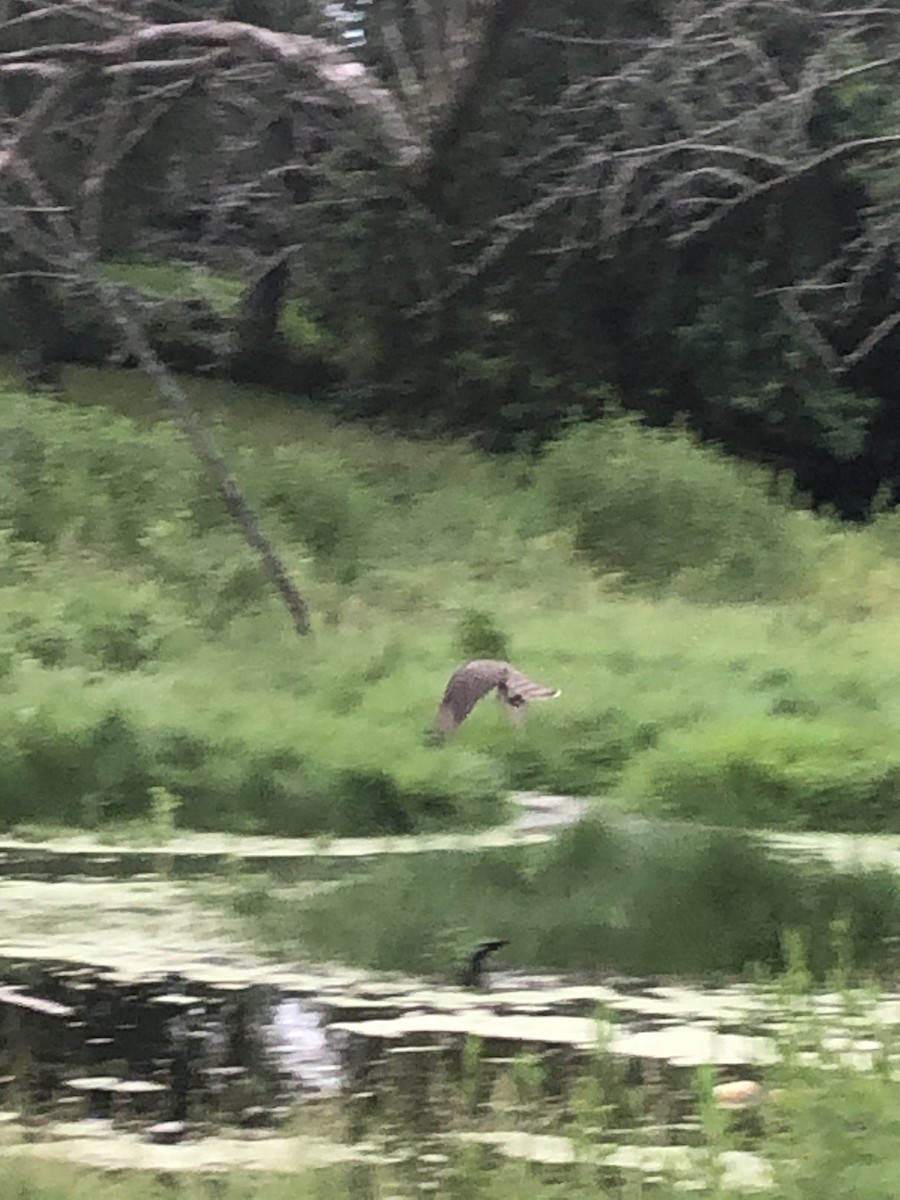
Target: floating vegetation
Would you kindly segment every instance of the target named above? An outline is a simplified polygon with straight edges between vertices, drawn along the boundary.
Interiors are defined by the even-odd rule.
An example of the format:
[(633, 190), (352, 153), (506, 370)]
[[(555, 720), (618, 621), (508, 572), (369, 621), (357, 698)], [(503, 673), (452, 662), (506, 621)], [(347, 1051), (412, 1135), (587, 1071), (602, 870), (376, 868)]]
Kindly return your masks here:
[(291, 1172), (332, 1166), (337, 1163), (368, 1160), (365, 1151), (325, 1139), (295, 1137), (242, 1137), (219, 1135), (174, 1144), (108, 1126), (87, 1126), (83, 1123), (46, 1128), (40, 1141), (23, 1141), (0, 1147), (0, 1156), (30, 1156), (73, 1163), (106, 1171), (135, 1170), (157, 1172), (219, 1173), (237, 1169), (258, 1172)]
[(773, 1185), (773, 1173), (771, 1167), (762, 1156), (748, 1151), (723, 1151), (711, 1158), (707, 1151), (685, 1146), (655, 1146), (625, 1145), (612, 1148), (594, 1148), (589, 1150), (567, 1137), (511, 1131), (461, 1132), (455, 1135), (461, 1141), (490, 1146), (506, 1157), (547, 1165), (567, 1165), (581, 1162), (619, 1169), (624, 1175), (641, 1175), (649, 1182), (676, 1177), (683, 1189), (700, 1190), (711, 1169), (721, 1187), (742, 1191), (768, 1190)]

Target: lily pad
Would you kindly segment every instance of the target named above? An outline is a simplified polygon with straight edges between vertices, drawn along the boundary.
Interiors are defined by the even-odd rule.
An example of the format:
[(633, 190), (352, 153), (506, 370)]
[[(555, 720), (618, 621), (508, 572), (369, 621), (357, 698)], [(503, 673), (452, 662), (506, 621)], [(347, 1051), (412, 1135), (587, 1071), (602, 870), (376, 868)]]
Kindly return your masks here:
[(731, 1066), (750, 1064), (771, 1064), (777, 1060), (776, 1044), (769, 1038), (720, 1033), (712, 1027), (700, 1025), (679, 1025), (635, 1032), (616, 1030), (610, 1045), (612, 1053), (633, 1058), (665, 1060), (676, 1066), (693, 1067), (708, 1064)]

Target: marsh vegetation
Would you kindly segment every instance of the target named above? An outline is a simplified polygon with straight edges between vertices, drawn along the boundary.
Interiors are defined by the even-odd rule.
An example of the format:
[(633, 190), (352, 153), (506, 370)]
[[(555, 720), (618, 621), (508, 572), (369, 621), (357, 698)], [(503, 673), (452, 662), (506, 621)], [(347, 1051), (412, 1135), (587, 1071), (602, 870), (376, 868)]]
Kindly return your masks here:
[[(675, 1194), (678, 1175), (722, 1196), (764, 1183), (782, 1196), (891, 1195), (895, 1120), (894, 1025), (866, 1015), (890, 1010), (900, 916), (898, 875), (872, 858), (837, 868), (790, 837), (822, 830), (889, 834), (898, 828), (895, 673), (900, 650), (895, 516), (885, 513), (856, 529), (810, 513), (778, 480), (698, 446), (685, 432), (646, 432), (623, 414), (598, 429), (575, 426), (540, 455), (489, 460), (475, 450), (332, 423), (319, 414), (228, 385), (193, 380), (188, 386), (311, 603), (315, 636), (299, 640), (185, 449), (131, 373), (70, 369), (65, 400), (7, 393), (1, 409), (5, 530), (0, 547), (1, 716), (0, 821), (20, 842), (70, 831), (155, 847), (150, 869), (172, 873), (164, 851), (196, 831), (319, 838), (276, 874), (235, 860), (189, 889), (245, 938), (284, 962), (328, 960), (422, 976), (410, 993), (427, 1018), (383, 1031), (392, 1052), (338, 1103), (299, 1099), (272, 1152), (197, 1138), (153, 1155), (128, 1123), (71, 1167), (21, 1157), (22, 1140), (73, 1148), (75, 1135), (6, 1130), (11, 1155), (0, 1166), (4, 1197), (143, 1196), (352, 1195), (517, 1196)], [(495, 1020), (534, 1020), (551, 970), (563, 981), (649, 976), (647, 1010), (675, 1038), (661, 1065), (601, 1048), (546, 1059), (532, 1032), (496, 1045), (491, 1021), (467, 1034), (466, 1003), (435, 1000), (475, 943), (502, 939)], [(500, 653), (563, 689), (560, 700), (533, 713), (522, 737), (491, 706), (481, 706), (446, 747), (425, 738), (449, 670), (462, 658)], [(355, 860), (330, 856), (333, 838), (471, 832), (510, 820), (509, 790), (522, 788), (584, 795), (593, 815), (545, 843), (383, 855), (363, 842)], [(678, 1060), (685, 1002), (667, 992), (684, 976), (698, 980), (690, 1021), (738, 1039), (760, 1035), (742, 1009), (720, 1021), (729, 987), (756, 989), (775, 1019), (772, 1061)], [(63, 940), (102, 963), (107, 952), (74, 896), (28, 925), (20, 901), (15, 954), (51, 958)], [(137, 938), (124, 909), (95, 907), (93, 916), (140, 959), (163, 971), (180, 886), (169, 882), (159, 915)], [(373, 1040), (355, 1025), (405, 1007), (376, 989), (344, 1003), (345, 1038)], [(769, 1097), (751, 1112), (721, 1109), (712, 1087), (749, 1071)], [(622, 1010), (590, 1004), (576, 1018), (603, 1027)], [(832, 988), (835, 1006), (806, 1011), (812, 989)], [(414, 1127), (422, 1086), (429, 1092), (429, 1128)], [(444, 1057), (452, 1066), (422, 1077), (411, 1065)], [(134, 894), (135, 916), (147, 924), (150, 900)], [(125, 1172), (98, 1179), (85, 1162)], [(133, 1157), (165, 1173), (164, 1186)], [(208, 1175), (229, 1154), (227, 1176)], [(780, 830), (781, 842), (746, 830)]]
[[(312, 1017), (326, 1022), (342, 1068), (341, 1091), (306, 1091), (260, 1055), (266, 1001), (258, 970), (204, 986), (194, 978), (174, 996), (166, 976), (150, 982), (72, 967), (30, 970), (30, 983), (73, 1001), (66, 1020), (105, 1030), (104, 1045), (91, 1051), (95, 1077), (78, 1076), (70, 1038), (60, 1040), (60, 1016), (45, 1005), (17, 1045), (15, 1082), (4, 1079), (4, 1116), (0, 1132), (0, 1176), (6, 1196), (52, 1200), (59, 1196), (139, 1197), (239, 1197), (416, 1195), (423, 1191), (449, 1197), (674, 1196), (689, 1187), (710, 1195), (843, 1196), (849, 1191), (876, 1200), (892, 1195), (898, 1110), (896, 1085), (898, 997), (852, 988), (837, 970), (830, 993), (815, 996), (798, 943), (778, 983), (696, 988), (645, 981), (591, 987), (520, 975), (499, 977), (492, 993), (475, 996), (414, 981), (290, 976), (281, 968), (281, 987), (306, 997), (280, 1002), (302, 1016), (307, 1051)], [(185, 1098), (189, 1129), (167, 1145), (154, 1115), (172, 1102), (171, 1048), (165, 1032), (169, 1017), (200, 1035), (190, 1059), (199, 1073)], [(223, 1021), (232, 1026), (240, 1004), (245, 1018), (238, 1061), (224, 1068), (213, 1060), (223, 1041), (212, 1036)], [(125, 1071), (162, 1078), (164, 1084), (121, 1084), (109, 1074), (125, 1040), (133, 1046)], [(281, 1021), (281, 1053), (300, 1050), (283, 1042), (292, 1022)], [(111, 1111), (94, 1105), (118, 1088)], [(281, 1097), (291, 1109), (271, 1107)]]

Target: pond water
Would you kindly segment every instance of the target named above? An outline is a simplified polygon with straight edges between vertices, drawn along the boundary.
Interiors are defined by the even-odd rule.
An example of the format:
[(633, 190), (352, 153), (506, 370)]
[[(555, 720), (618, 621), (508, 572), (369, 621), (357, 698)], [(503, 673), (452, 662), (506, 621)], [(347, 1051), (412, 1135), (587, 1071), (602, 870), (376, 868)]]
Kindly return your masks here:
[[(759, 1031), (759, 998), (739, 987), (695, 992), (644, 981), (574, 985), (553, 978), (498, 975), (483, 994), (426, 986), (420, 981), (317, 976), (243, 961), (182, 963), (183, 971), (132, 976), (128, 962), (102, 964), (18, 956), (0, 958), (0, 1101), (8, 1117), (2, 1136), (8, 1147), (26, 1143), (30, 1150), (92, 1163), (123, 1164), (203, 1163), (203, 1142), (214, 1160), (286, 1167), (292, 1161), (281, 1132), (309, 1111), (330, 1112), (330, 1139), (318, 1142), (318, 1162), (333, 1162), (337, 1146), (376, 1142), (390, 1129), (393, 1147), (405, 1143), (451, 1131), (447, 1091), (463, 1087), (467, 1039), (479, 1038), (481, 1049), (473, 1082), (480, 1104), (487, 1104), (515, 1056), (527, 1051), (540, 1066), (539, 1091), (559, 1097), (591, 1060), (598, 1043), (620, 1060), (632, 1084), (645, 1084), (655, 1099), (638, 1121), (653, 1122), (667, 1144), (691, 1142), (691, 1068), (703, 1062), (717, 1063), (726, 1077), (745, 1076), (773, 1058), (772, 1040)], [(536, 1135), (529, 1150), (539, 1160), (566, 1152)], [(616, 1148), (635, 1130), (609, 1131)], [(523, 1154), (521, 1139), (507, 1150)]]
[[(167, 1170), (215, 1170), (235, 1165), (277, 1171), (401, 1153), (431, 1154), (449, 1138), (475, 1140), (499, 1153), (560, 1165), (601, 1159), (611, 1169), (690, 1173), (700, 1135), (694, 1079), (697, 1065), (711, 1064), (718, 1082), (763, 1080), (790, 1015), (757, 989), (741, 985), (692, 988), (650, 979), (574, 984), (563, 979), (498, 973), (484, 993), (427, 986), (421, 981), (309, 972), (227, 956), (199, 957), (178, 972), (132, 974), (132, 964), (109, 953), (103, 965), (14, 955), (0, 961), (0, 1152), (63, 1157), (89, 1165)], [(596, 1073), (598, 1062), (606, 1063), (606, 1101), (612, 1098), (617, 1117), (598, 1130), (591, 1149), (543, 1129), (535, 1114), (563, 1102), (584, 1074)], [(834, 1049), (864, 1067), (881, 1047), (879, 1027), (900, 1022), (900, 996), (885, 997), (864, 1019), (849, 1019), (840, 996), (819, 995), (807, 1005), (829, 1023)], [(756, 1188), (768, 1178), (763, 1160), (753, 1152), (752, 1108), (747, 1115), (747, 1149), (727, 1160), (729, 1177)], [(488, 1127), (475, 1130), (459, 1116), (489, 1113)], [(475, 1037), (480, 1053), (466, 1064)]]
[[(344, 967), (305, 967), (267, 961), (239, 942), (215, 914), (194, 904), (190, 889), (170, 872), (172, 858), (182, 862), (188, 875), (221, 868), (226, 850), (219, 845), (126, 851), (81, 845), (26, 847), (7, 843), (0, 864), (0, 1153), (60, 1157), (96, 1166), (178, 1170), (221, 1170), (235, 1165), (275, 1171), (408, 1154), (438, 1170), (450, 1139), (476, 1140), (494, 1152), (562, 1165), (599, 1157), (611, 1171), (653, 1176), (672, 1170), (691, 1177), (700, 1132), (695, 1068), (708, 1064), (717, 1082), (763, 1082), (786, 1030), (792, 1030), (798, 1054), (816, 1062), (824, 1050), (864, 1070), (883, 1052), (884, 1032), (900, 1024), (900, 995), (885, 995), (862, 1011), (850, 1011), (840, 996), (821, 994), (801, 1003), (743, 984), (693, 987), (658, 979), (581, 980), (495, 971), (483, 992), (436, 986), (420, 979), (378, 977)], [(589, 1148), (558, 1134), (550, 1119), (582, 1079), (601, 1072), (608, 1111)], [(520, 816), (501, 833), (506, 839), (544, 838), (579, 816), (580, 802), (553, 805), (540, 797), (524, 799)], [(746, 1145), (719, 1163), (727, 1178), (748, 1189), (767, 1186), (769, 1176), (754, 1144), (754, 1109), (745, 1109)], [(249, 857), (290, 867), (287, 848), (253, 843)], [(795, 1033), (812, 1015), (827, 1026), (827, 1037)], [(318, 847), (315, 852), (329, 862), (350, 856), (346, 846)], [(781, 839), (780, 852), (815, 853), (817, 847)], [(824, 852), (851, 854), (847, 841)], [(154, 872), (165, 852), (165, 875)]]

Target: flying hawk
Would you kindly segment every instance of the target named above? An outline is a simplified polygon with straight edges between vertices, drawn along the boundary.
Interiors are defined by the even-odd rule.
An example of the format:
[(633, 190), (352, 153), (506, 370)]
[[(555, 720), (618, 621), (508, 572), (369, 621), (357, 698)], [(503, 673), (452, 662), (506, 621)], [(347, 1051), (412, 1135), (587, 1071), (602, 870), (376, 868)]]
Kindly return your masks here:
[(480, 699), (495, 689), (499, 700), (514, 723), (519, 724), (523, 718), (525, 705), (533, 700), (554, 698), (560, 694), (559, 690), (534, 683), (509, 663), (496, 660), (475, 660), (467, 663), (456, 670), (449, 680), (436, 718), (435, 727), (438, 733), (445, 736), (452, 734), (466, 718)]

